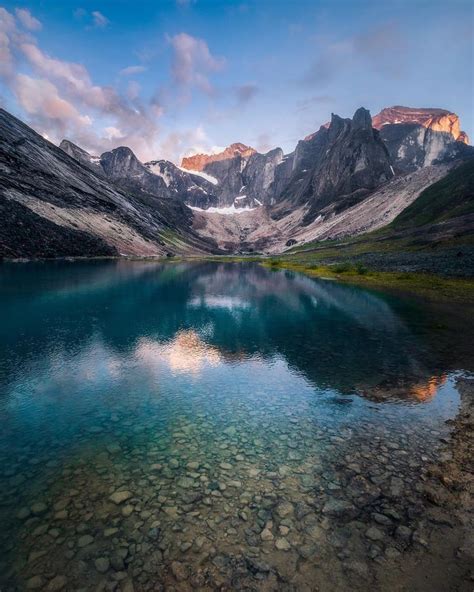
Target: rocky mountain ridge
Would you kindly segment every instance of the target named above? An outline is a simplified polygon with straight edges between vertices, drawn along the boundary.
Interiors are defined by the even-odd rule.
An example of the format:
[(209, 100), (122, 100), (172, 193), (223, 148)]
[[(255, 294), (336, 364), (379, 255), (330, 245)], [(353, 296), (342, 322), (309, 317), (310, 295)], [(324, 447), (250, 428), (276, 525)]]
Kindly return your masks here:
[[(54, 145), (12, 115), (0, 108), (0, 211), (3, 219), (0, 228), (0, 257), (117, 256), (122, 255), (161, 256), (178, 253), (217, 252), (214, 242), (202, 238), (192, 229), (193, 218), (192, 211), (179, 200), (165, 198), (142, 191), (126, 190), (105, 177), (105, 173), (95, 170), (88, 160), (85, 151), (76, 151), (68, 145), (66, 150), (74, 150), (75, 156), (71, 157), (66, 151)], [(140, 168), (129, 153), (120, 151), (133, 170)]]
[(427, 187), (444, 176), (451, 167), (474, 155), (471, 147), (455, 139), (452, 131), (439, 131), (426, 123), (406, 122), (394, 123), (394, 111), (378, 118), (381, 130), (376, 129), (368, 110), (360, 107), (352, 118), (342, 118), (333, 114), (329, 123), (299, 142), (292, 153), (286, 155), (279, 147), (262, 154), (243, 144), (234, 144), (193, 172), (162, 159), (142, 163), (129, 147), (122, 146), (95, 157), (66, 139), (56, 148), (4, 110), (0, 113), (0, 205), (5, 223), (0, 232), (0, 256), (119, 255), (163, 255), (169, 253), (214, 252), (278, 252), (293, 244), (357, 234), (389, 223)]

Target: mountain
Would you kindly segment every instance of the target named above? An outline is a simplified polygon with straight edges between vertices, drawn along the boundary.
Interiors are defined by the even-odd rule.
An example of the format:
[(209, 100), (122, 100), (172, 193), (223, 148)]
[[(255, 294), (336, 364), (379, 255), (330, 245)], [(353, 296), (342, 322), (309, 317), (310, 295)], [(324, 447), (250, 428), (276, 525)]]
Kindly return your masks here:
[(240, 155), (244, 160), (256, 152), (254, 149), (241, 143), (233, 143), (222, 151), (214, 154), (198, 154), (183, 158), (181, 165), (182, 167), (191, 171), (203, 171), (207, 165), (211, 163), (231, 159)]
[(100, 157), (91, 155), (86, 151), (67, 139), (63, 139), (58, 147), (62, 150), (67, 154), (93, 170), (97, 173), (103, 173), (103, 171), (100, 160)]
[(412, 108), (400, 106), (385, 108), (372, 118), (372, 126), (380, 131), (385, 125), (396, 124), (414, 124), (422, 126), (436, 132), (441, 132), (448, 133), (457, 141), (469, 144), (469, 140), (467, 134), (460, 130), (460, 124), (459, 117), (454, 113), (443, 109), (429, 108)]
[[(70, 156), (4, 110), (0, 109), (0, 211), (2, 215), (0, 230), (0, 257), (56, 257), (60, 256), (163, 255), (174, 253), (215, 252), (213, 241), (201, 239), (192, 228), (193, 214), (180, 200), (163, 198), (142, 192), (126, 191), (100, 173), (92, 169), (90, 163), (84, 163)], [(137, 166), (131, 157), (127, 160), (131, 166)], [(84, 152), (77, 153), (84, 159)]]
[(308, 210), (303, 224), (309, 223), (323, 212), (340, 210), (356, 203), (376, 188), (394, 176), (388, 152), (377, 130), (373, 128), (369, 111), (361, 107), (355, 113), (352, 119), (345, 119), (333, 114), (329, 127), (322, 126), (319, 131), (297, 148), (293, 166), (295, 170), (283, 193), (286, 200), (291, 204), (308, 204)]
[(429, 166), (438, 162), (453, 160), (467, 155), (472, 149), (467, 146), (468, 138), (465, 132), (460, 131), (460, 125), (458, 115), (442, 109), (415, 109), (404, 107), (392, 107), (384, 109), (372, 119), (374, 127), (380, 130), (380, 134), (389, 152), (392, 164), (397, 172), (413, 171), (425, 166)]
[(199, 170), (191, 170), (160, 158), (142, 164), (130, 148), (122, 146), (95, 157), (68, 140), (63, 140), (58, 148), (5, 111), (0, 111), (0, 211), (3, 223), (0, 229), (0, 257), (21, 257), (189, 254), (193, 253), (280, 252), (293, 245), (356, 236), (385, 227), (417, 200), (421, 193), (474, 155), (471, 147), (455, 139), (456, 127), (452, 117), (450, 130), (435, 130), (444, 116), (415, 119), (411, 110), (406, 122), (390, 108), (372, 119), (368, 110), (360, 107), (350, 119), (333, 114), (329, 123), (299, 142), (292, 153), (286, 155), (279, 147), (262, 154), (243, 144), (234, 144), (217, 155), (199, 155), (200, 160), (193, 163)]

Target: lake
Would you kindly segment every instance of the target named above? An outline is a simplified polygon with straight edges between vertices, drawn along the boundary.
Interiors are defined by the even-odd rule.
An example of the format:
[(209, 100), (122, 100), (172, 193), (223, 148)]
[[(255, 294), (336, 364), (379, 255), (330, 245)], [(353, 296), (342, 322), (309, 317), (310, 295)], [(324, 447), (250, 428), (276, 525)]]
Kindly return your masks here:
[(458, 304), (430, 304), (419, 298), (384, 293), (283, 271), (271, 271), (256, 264), (192, 263), (160, 263), (121, 261), (64, 262), (0, 265), (0, 590), (83, 590), (316, 590), (347, 590), (371, 581), (374, 566), (399, 559), (422, 537), (423, 489), (428, 465), (443, 456), (460, 400), (455, 378), (472, 369), (472, 316)]

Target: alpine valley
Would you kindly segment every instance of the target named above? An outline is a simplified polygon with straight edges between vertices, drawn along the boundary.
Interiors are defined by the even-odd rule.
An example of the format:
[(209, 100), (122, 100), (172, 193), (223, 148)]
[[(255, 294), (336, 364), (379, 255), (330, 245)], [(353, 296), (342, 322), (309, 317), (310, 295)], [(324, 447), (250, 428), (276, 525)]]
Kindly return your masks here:
[(373, 118), (366, 108), (358, 108), (351, 119), (332, 114), (330, 121), (298, 142), (293, 152), (286, 154), (277, 147), (264, 154), (242, 143), (234, 143), (218, 154), (199, 154), (183, 158), (180, 164), (160, 159), (142, 163), (129, 147), (121, 146), (100, 155), (92, 155), (65, 138), (57, 147), (4, 110), (0, 110), (0, 257), (5, 259), (116, 256), (153, 257), (187, 255), (279, 254), (289, 250), (306, 250), (355, 239), (371, 243), (365, 257), (381, 252), (381, 245), (396, 244), (400, 253), (416, 246), (420, 261), (425, 261), (423, 253), (455, 250), (458, 255), (461, 244), (468, 249), (474, 234), (474, 152), (456, 114), (443, 109), (396, 107), (385, 108)]

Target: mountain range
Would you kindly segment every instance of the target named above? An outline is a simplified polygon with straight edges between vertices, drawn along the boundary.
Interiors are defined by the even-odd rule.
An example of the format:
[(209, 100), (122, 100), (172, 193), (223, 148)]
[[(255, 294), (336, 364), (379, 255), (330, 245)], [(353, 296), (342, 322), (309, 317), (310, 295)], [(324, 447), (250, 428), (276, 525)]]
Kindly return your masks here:
[[(162, 158), (142, 163), (130, 148), (123, 146), (94, 156), (65, 138), (57, 147), (4, 110), (0, 110), (0, 207), (3, 223), (0, 229), (0, 257), (7, 258), (82, 256), (162, 256), (210, 253), (225, 254), (252, 252), (270, 253), (281, 252), (295, 245), (359, 235), (387, 226), (420, 197), (425, 190), (464, 162), (474, 158), (474, 151), (455, 114), (442, 109), (418, 109), (397, 106), (384, 109), (372, 118), (368, 110), (359, 107), (351, 119), (332, 114), (330, 121), (300, 141), (290, 155), (277, 147), (264, 154), (242, 143), (234, 143), (218, 154), (198, 154), (184, 158), (179, 166)], [(470, 227), (460, 223), (463, 234)]]

